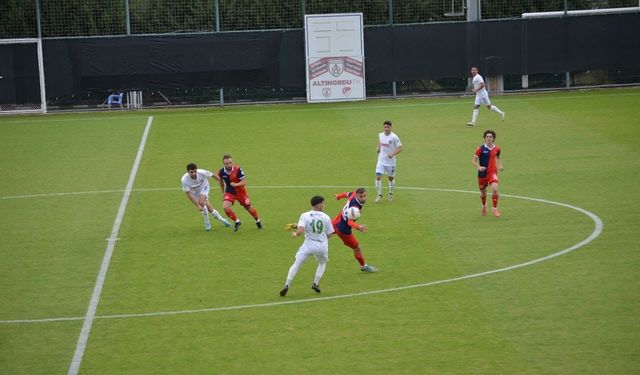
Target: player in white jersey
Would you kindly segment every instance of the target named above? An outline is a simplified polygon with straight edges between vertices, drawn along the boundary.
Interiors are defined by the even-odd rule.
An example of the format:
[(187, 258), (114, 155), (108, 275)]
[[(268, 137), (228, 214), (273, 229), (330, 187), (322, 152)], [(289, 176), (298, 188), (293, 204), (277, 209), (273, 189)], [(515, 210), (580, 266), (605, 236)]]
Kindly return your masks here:
[(496, 112), (500, 115), (502, 122), (505, 118), (505, 112), (501, 111), (498, 107), (492, 105), (486, 87), (485, 83), (482, 76), (478, 74), (478, 70), (475, 66), (471, 68), (471, 74), (473, 78), (472, 83), (473, 86), (472, 91), (476, 94), (475, 99), (474, 108), (471, 121), (466, 124), (469, 126), (475, 126), (479, 110), (480, 105), (484, 105), (490, 110)]
[(392, 202), (394, 194), (396, 165), (396, 157), (402, 150), (402, 144), (398, 136), (392, 132), (392, 122), (387, 120), (383, 122), (384, 131), (378, 134), (379, 141), (376, 148), (378, 154), (378, 158), (375, 171), (376, 175), (375, 184), (377, 192), (377, 196), (374, 202), (379, 202), (382, 198), (382, 184), (381, 180), (383, 172), (388, 175), (389, 187), (388, 199)]
[(318, 264), (312, 288), (316, 293), (320, 293), (319, 283), (325, 271), (326, 264), (328, 261), (328, 238), (334, 233), (334, 229), (331, 220), (329, 216), (323, 212), (324, 206), (324, 198), (320, 196), (315, 196), (311, 198), (312, 210), (304, 213), (300, 216), (296, 231), (292, 232), (292, 237), (296, 237), (304, 233), (305, 239), (303, 243), (297, 251), (293, 265), (290, 267), (284, 287), (280, 291), (280, 296), (285, 296), (299, 269), (309, 256), (315, 256)]
[(211, 224), (209, 218), (209, 212), (215, 218), (221, 222), (228, 228), (231, 224), (219, 214), (218, 211), (213, 208), (208, 199), (209, 195), (210, 187), (208, 179), (212, 177), (217, 179), (218, 177), (208, 170), (198, 169), (196, 163), (189, 163), (186, 168), (187, 172), (181, 178), (182, 189), (186, 194), (187, 198), (193, 203), (198, 211), (202, 212), (204, 218), (205, 230), (208, 231), (211, 229)]

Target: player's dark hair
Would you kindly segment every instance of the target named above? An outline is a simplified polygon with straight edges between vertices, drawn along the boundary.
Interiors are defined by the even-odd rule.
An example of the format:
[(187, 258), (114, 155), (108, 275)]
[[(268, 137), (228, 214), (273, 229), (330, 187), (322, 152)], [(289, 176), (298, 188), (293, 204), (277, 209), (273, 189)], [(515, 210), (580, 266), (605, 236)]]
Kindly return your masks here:
[(472, 66), (471, 69), (472, 69), (476, 68), (474, 69), (478, 70), (477, 66)]
[(232, 158), (232, 156), (228, 154), (225, 154), (222, 159), (224, 162), (224, 160)]
[(483, 134), (483, 138), (485, 138), (487, 134), (492, 134), (495, 141), (496, 137), (496, 133), (492, 130), (486, 130)]
[(357, 194), (361, 194), (367, 191), (366, 190), (364, 187), (359, 187), (361, 188), (357, 188), (356, 191)]
[(186, 170), (188, 171), (192, 170), (196, 170), (197, 169), (197, 165), (194, 163), (189, 163), (188, 165), (187, 163)]
[(385, 121), (384, 121), (383, 125), (387, 125), (392, 126), (392, 122), (388, 120), (387, 120)]
[(324, 202), (325, 199), (321, 196), (316, 196), (312, 197), (310, 202), (311, 204), (311, 206), (315, 206), (320, 203)]

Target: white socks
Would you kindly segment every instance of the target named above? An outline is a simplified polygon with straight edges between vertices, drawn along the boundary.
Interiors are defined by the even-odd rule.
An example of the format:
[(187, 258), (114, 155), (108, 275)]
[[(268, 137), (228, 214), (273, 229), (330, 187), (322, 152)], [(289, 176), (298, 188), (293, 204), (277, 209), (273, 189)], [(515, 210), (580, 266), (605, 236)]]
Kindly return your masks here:
[[(295, 278), (297, 273), (299, 269), (306, 260), (306, 256), (304, 259), (300, 259), (296, 258), (296, 259), (290, 268), (287, 277), (285, 285), (290, 286)], [(321, 264), (319, 263), (316, 270), (314, 281), (315, 284), (318, 285), (325, 271), (326, 267), (326, 262)]]
[(326, 265), (326, 263), (322, 263), (322, 264), (319, 263), (317, 267), (314, 280), (314, 284), (319, 285), (320, 280), (322, 277), (325, 271)]
[(492, 105), (490, 109), (490, 110), (498, 113), (502, 115), (505, 112), (503, 112), (497, 107)]
[(213, 209), (212, 209), (211, 213), (214, 218), (223, 223), (226, 222), (226, 219), (221, 216), (217, 210)]
[(206, 206), (201, 211), (203, 215), (205, 224), (209, 224), (210, 223), (209, 219), (208, 210)]
[(298, 271), (300, 265), (296, 261), (290, 268), (288, 273), (285, 285), (287, 286), (291, 286), (292, 282), (294, 279)]
[(474, 109), (473, 111), (471, 123), (475, 124), (478, 116), (479, 110), (480, 109)]
[[(375, 185), (378, 197), (382, 195), (382, 184), (381, 180), (377, 180), (376, 178), (375, 183)], [(389, 181), (389, 194), (393, 194), (394, 192), (395, 185), (395, 181)]]

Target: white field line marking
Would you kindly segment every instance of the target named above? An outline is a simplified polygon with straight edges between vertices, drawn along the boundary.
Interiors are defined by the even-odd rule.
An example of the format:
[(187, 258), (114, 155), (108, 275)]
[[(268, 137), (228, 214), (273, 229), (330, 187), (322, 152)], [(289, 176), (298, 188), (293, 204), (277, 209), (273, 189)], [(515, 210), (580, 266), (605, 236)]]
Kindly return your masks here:
[(100, 299), (102, 290), (118, 235), (135, 179), (141, 160), (153, 119), (152, 115), (148, 119), (130, 175), (129, 179), (114, 222), (111, 234), (105, 252), (87, 312), (84, 318), (82, 329), (76, 347), (73, 358), (68, 371), (68, 375), (74, 375), (78, 373), (81, 364), (97, 309)]
[(28, 198), (49, 197), (60, 196), (75, 195), (92, 194), (113, 193), (122, 192), (125, 190), (120, 189), (118, 190), (106, 190), (98, 191), (76, 192), (71, 192), (49, 193), (35, 194), (15, 196), (8, 196), (0, 197), (0, 200), (6, 200), (17, 199)]
[[(165, 316), (223, 311), (268, 307), (311, 302), (316, 302), (348, 298), (399, 291), (460, 281), (513, 270), (543, 262), (560, 256), (576, 250), (590, 243), (600, 235), (604, 226), (602, 220), (595, 214), (582, 208), (564, 203), (542, 199), (506, 194), (501, 193), (501, 196), (555, 205), (575, 210), (589, 217), (594, 223), (594, 230), (588, 237), (576, 244), (560, 251), (546, 256), (522, 263), (488, 271), (446, 279), (385, 289), (325, 297), (257, 304), (185, 310), (161, 312), (157, 312), (95, 316), (96, 319), (133, 318), (144, 317)], [(56, 318), (13, 320), (0, 320), (1, 324), (35, 323), (82, 320), (82, 317), (67, 317), (63, 318)], [(396, 187), (396, 189), (447, 192), (478, 194), (477, 191), (437, 188), (403, 187)], [(251, 186), (254, 188), (345, 188), (345, 186)], [(160, 190), (181, 190), (172, 188), (162, 188), (158, 189), (136, 189), (149, 191)]]
[[(297, 112), (332, 111), (336, 111), (360, 109), (378, 109), (424, 107), (446, 105), (469, 105), (468, 101), (458, 99), (472, 96), (459, 96), (430, 98), (401, 98), (401, 100), (423, 100), (429, 102), (408, 104), (399, 104), (396, 99), (373, 99), (383, 101), (392, 101), (396, 104), (376, 104), (363, 106), (321, 107), (274, 109), (265, 109), (275, 105), (288, 105), (292, 106), (309, 104), (307, 103), (288, 103), (258, 104), (252, 105), (253, 111), (243, 110), (235, 111), (236, 107), (230, 107), (226, 110), (215, 107), (192, 108), (195, 113), (184, 113), (190, 110), (184, 110), (179, 113), (154, 113), (154, 117), (163, 117), (211, 116), (214, 110), (216, 116), (223, 115), (252, 114)], [(608, 94), (583, 94), (572, 92), (558, 97), (553, 94), (559, 93), (534, 93), (522, 95), (517, 94), (501, 96), (500, 102), (520, 102), (558, 100), (573, 100), (585, 98), (615, 97), (622, 96), (638, 96), (638, 91), (632, 92), (616, 92)], [(33, 120), (27, 120), (3, 121), (0, 125), (20, 124), (25, 123), (60, 122), (66, 122), (94, 120), (108, 120), (139, 119), (145, 115), (103, 117), (98, 116), (66, 119), (60, 119), (43, 117)], [(54, 116), (63, 115), (62, 114), (49, 114), (45, 116)], [(158, 108), (159, 111), (168, 111), (170, 110)], [(554, 95), (554, 97), (550, 97), (546, 95)], [(451, 101), (452, 97), (456, 101)]]

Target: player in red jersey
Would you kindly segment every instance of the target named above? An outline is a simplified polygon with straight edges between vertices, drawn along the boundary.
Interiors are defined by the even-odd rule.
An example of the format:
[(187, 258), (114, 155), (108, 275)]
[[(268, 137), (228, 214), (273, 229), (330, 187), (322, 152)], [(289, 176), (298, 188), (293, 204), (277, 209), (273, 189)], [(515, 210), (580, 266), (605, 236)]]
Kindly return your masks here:
[(236, 200), (247, 210), (255, 220), (258, 230), (263, 228), (260, 218), (256, 209), (251, 206), (251, 203), (246, 191), (246, 180), (245, 175), (242, 169), (239, 165), (234, 165), (232, 157), (228, 154), (223, 156), (223, 167), (217, 173), (223, 194), (223, 208), (227, 216), (235, 222), (234, 227), (234, 232), (239, 230), (241, 223), (231, 207)]
[(491, 130), (486, 130), (483, 135), (485, 143), (477, 148), (472, 160), (472, 163), (478, 171), (478, 183), (481, 196), (480, 196), (482, 204), (481, 214), (486, 217), (486, 189), (489, 185), (492, 190), (492, 210), (495, 217), (500, 217), (500, 213), (497, 208), (499, 196), (498, 187), (498, 169), (501, 173), (504, 170), (500, 156), (501, 149), (495, 143), (496, 133)]
[(366, 201), (366, 189), (361, 187), (352, 192), (345, 192), (335, 195), (336, 200), (347, 198), (347, 202), (339, 214), (332, 221), (335, 233), (341, 238), (344, 244), (352, 249), (354, 256), (360, 265), (362, 272), (377, 272), (376, 267), (367, 264), (363, 256), (359, 243), (351, 231), (354, 229), (363, 232), (367, 232), (368, 228), (365, 224), (359, 224), (352, 220), (348, 219), (346, 212), (351, 207), (356, 207), (361, 210)]

